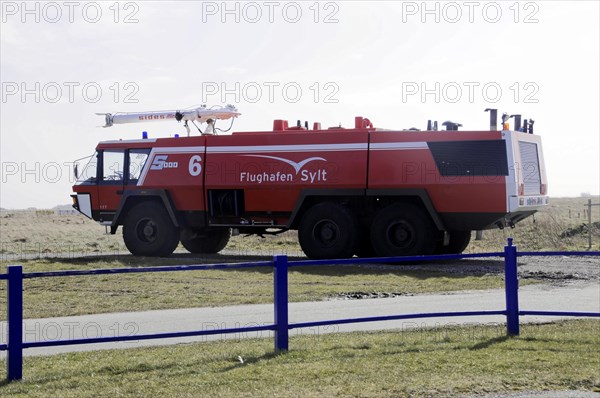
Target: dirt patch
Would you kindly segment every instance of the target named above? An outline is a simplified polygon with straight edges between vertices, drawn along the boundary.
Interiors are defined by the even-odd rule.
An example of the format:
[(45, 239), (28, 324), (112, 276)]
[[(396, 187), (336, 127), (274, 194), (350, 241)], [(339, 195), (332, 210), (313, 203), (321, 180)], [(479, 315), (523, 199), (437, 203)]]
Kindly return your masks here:
[(348, 300), (359, 299), (385, 298), (390, 298), (402, 296), (413, 296), (414, 294), (403, 292), (343, 292), (339, 294), (339, 298), (348, 299)]
[(538, 279), (543, 281), (556, 282), (585, 281), (600, 281), (600, 257), (574, 256), (568, 256), (552, 257), (524, 257), (519, 259), (519, 277)]

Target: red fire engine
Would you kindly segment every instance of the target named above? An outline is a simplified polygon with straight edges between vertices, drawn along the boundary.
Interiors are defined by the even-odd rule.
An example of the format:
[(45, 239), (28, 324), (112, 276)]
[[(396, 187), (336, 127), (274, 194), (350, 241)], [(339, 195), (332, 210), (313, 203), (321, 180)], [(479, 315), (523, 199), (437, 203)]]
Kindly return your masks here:
[[(540, 137), (533, 134), (533, 121), (514, 114), (514, 130), (509, 130), (508, 115), (503, 115), (501, 129), (496, 128), (497, 110), (490, 110), (490, 131), (458, 131), (459, 123), (445, 122), (446, 131), (438, 131), (436, 123), (429, 122), (426, 131), (375, 129), (369, 119), (356, 116), (354, 128), (309, 126), (307, 121), (290, 127), (287, 121), (275, 119), (272, 131), (244, 132), (216, 135), (215, 121), (239, 116), (235, 107), (106, 115), (106, 125), (157, 120), (182, 120), (188, 130), (188, 137), (156, 138), (100, 142), (73, 188), (74, 207), (88, 217), (109, 227), (112, 234), (122, 225), (124, 242), (133, 255), (169, 256), (180, 242), (191, 253), (217, 253), (226, 247), (232, 231), (244, 234), (274, 234), (296, 229), (302, 250), (310, 258), (345, 258), (353, 256), (391, 256), (462, 252), (467, 247), (473, 230), (510, 227), (548, 204), (546, 175)], [(197, 136), (189, 136), (188, 122), (206, 123), (206, 129)]]

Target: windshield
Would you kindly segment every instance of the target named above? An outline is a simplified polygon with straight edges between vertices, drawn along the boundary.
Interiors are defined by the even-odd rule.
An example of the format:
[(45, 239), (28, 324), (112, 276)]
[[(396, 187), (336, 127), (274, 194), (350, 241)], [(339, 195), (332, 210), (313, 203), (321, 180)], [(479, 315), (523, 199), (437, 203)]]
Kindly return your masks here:
[(74, 161), (74, 165), (76, 177), (76, 185), (91, 184), (95, 184), (97, 180), (97, 170), (98, 152), (95, 152), (93, 155), (83, 158)]

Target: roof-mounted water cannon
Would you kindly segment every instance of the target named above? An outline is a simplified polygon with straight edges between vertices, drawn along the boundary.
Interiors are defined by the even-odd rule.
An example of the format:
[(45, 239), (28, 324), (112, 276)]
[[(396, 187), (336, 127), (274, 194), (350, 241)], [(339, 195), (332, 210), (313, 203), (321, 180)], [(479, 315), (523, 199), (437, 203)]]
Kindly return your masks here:
[[(196, 121), (202, 123), (208, 123), (212, 131), (216, 129), (214, 126), (216, 120), (223, 120), (232, 119), (233, 125), (233, 119), (241, 115), (233, 105), (215, 106), (207, 109), (205, 104), (200, 107), (186, 110), (166, 111), (132, 112), (122, 112), (113, 114), (109, 113), (98, 113), (96, 114), (105, 116), (105, 124), (103, 127), (110, 127), (116, 124), (123, 124), (156, 121), (183, 121), (189, 137), (190, 131), (188, 124), (191, 121), (202, 134), (204, 134), (195, 124)], [(230, 128), (223, 131), (228, 131)]]

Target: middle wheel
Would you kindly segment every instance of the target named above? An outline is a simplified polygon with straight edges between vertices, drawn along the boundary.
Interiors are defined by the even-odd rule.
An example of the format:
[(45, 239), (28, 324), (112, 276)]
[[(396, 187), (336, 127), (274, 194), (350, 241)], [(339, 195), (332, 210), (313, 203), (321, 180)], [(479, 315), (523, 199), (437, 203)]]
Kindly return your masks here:
[(401, 203), (395, 203), (380, 209), (375, 216), (371, 228), (371, 241), (374, 249), (378, 256), (386, 257), (420, 255), (432, 254), (436, 246), (436, 231), (429, 217), (418, 207), (411, 204)]
[(298, 237), (300, 245), (304, 253), (311, 259), (322, 259), (345, 258), (351, 257), (358, 239), (358, 222), (350, 210), (343, 206), (333, 203), (326, 202), (315, 205), (308, 210), (303, 216), (298, 229)]

